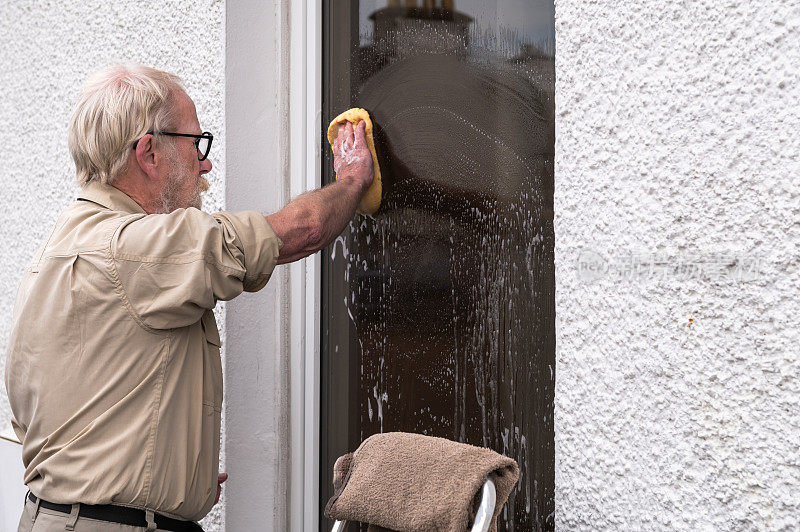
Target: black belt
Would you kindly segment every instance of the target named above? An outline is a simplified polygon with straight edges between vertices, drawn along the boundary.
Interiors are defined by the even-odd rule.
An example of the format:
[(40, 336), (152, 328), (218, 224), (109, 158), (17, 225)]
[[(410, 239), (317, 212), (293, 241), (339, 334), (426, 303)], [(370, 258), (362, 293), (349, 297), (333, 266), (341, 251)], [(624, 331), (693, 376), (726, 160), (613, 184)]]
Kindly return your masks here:
[[(81, 504), (79, 509), (78, 516), (99, 520), (146, 528), (147, 526), (146, 515), (144, 510), (114, 505), (89, 505)], [(154, 512), (154, 520), (158, 529), (177, 532), (202, 532), (202, 528), (196, 522), (174, 519)], [(40, 507), (64, 513), (70, 514), (72, 509), (71, 505), (54, 503), (41, 499)], [(33, 503), (37, 502), (37, 497), (29, 492), (28, 497)]]

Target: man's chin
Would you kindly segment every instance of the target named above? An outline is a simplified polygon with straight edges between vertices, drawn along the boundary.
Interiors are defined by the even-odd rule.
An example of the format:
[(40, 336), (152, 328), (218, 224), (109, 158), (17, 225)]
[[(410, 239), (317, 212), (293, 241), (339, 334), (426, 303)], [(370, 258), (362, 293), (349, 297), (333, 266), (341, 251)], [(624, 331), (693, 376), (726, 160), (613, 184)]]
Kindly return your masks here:
[(191, 207), (197, 208), (198, 210), (202, 210), (202, 199), (201, 194), (207, 191), (210, 187), (210, 183), (205, 178), (201, 176), (198, 182), (198, 186), (193, 199), (191, 203)]

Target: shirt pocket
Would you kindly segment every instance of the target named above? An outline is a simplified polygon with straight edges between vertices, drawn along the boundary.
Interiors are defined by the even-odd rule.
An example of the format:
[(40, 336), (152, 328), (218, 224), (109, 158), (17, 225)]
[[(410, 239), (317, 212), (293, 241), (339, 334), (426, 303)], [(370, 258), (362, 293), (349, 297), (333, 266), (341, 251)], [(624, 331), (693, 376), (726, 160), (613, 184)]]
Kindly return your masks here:
[(205, 380), (203, 394), (203, 399), (204, 405), (209, 406), (218, 413), (221, 412), (221, 406), (223, 395), (223, 382), (220, 352), (221, 344), (220, 338), (213, 311), (209, 310), (204, 313), (201, 321), (205, 337), (204, 354), (203, 352)]

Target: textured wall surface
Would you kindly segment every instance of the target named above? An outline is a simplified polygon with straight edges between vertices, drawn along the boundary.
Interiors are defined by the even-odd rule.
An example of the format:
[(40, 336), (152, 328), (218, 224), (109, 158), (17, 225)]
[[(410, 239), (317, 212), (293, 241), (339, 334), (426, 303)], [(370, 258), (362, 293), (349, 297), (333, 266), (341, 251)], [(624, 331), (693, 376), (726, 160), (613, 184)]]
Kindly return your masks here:
[[(0, 64), (0, 154), (3, 207), (0, 213), (0, 240), (4, 247), (0, 262), (0, 381), (10, 332), (14, 296), (23, 271), (58, 215), (75, 198), (74, 167), (67, 148), (68, 119), (81, 85), (88, 75), (100, 67), (120, 61), (133, 61), (172, 72), (182, 77), (188, 93), (195, 101), (202, 128), (216, 134), (211, 156), (214, 168), (208, 177), (213, 186), (204, 199), (206, 211), (220, 210), (224, 205), (225, 134), (224, 129), (224, 2), (220, 0), (175, 0), (152, 2), (86, 0), (79, 2), (52, 0), (30, 2), (0, 1)], [(222, 503), (203, 521), (207, 531), (223, 529)], [(0, 432), (9, 426), (9, 410), (4, 386), (0, 386)], [(224, 327), (224, 306), (218, 305), (218, 323)]]
[(556, 0), (557, 95), (555, 193), (557, 310), (556, 469), (556, 524), (562, 530), (790, 530), (800, 524), (800, 300), (798, 296), (799, 193), (800, 7), (797, 2), (592, 2)]

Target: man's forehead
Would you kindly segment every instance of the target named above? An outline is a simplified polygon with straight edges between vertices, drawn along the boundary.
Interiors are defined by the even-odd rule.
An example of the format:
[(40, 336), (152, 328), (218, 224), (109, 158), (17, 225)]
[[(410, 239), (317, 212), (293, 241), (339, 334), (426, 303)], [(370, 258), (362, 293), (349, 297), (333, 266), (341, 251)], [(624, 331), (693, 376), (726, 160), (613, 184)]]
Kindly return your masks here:
[(180, 121), (183, 126), (198, 130), (199, 134), (199, 121), (197, 116), (196, 107), (191, 98), (184, 92), (180, 92), (176, 98), (176, 105), (179, 110)]

